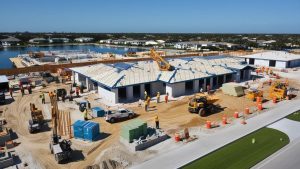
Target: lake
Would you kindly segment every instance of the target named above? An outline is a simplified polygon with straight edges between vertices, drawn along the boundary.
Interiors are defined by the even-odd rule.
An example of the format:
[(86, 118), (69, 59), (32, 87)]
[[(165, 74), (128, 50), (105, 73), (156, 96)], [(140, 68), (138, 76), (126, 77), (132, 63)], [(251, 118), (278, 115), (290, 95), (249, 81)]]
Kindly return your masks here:
[(16, 47), (0, 48), (0, 69), (5, 69), (14, 67), (13, 66), (13, 65), (9, 59), (10, 58), (15, 57), (19, 54), (24, 54), (29, 52), (30, 51), (42, 51), (63, 50), (83, 50), (88, 51), (88, 50), (101, 53), (107, 53), (124, 54), (128, 52), (129, 51), (133, 52), (144, 51), (144, 49), (136, 48), (116, 47), (111, 47), (95, 45), (59, 45), (55, 46), (51, 46), (33, 47)]

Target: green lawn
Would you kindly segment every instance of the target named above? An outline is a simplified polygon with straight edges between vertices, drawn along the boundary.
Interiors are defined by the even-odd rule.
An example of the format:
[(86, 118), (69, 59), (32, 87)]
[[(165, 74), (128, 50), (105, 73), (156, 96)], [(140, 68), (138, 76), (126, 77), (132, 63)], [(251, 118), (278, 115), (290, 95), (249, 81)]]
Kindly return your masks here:
[(291, 120), (298, 121), (300, 121), (300, 111), (296, 111), (298, 112), (295, 112), (286, 117), (287, 118)]
[[(267, 128), (263, 128), (246, 136), (222, 148), (187, 165), (182, 168), (187, 169), (224, 169), (228, 168), (233, 169), (244, 169), (249, 168), (253, 166), (289, 143), (289, 139), (286, 134), (274, 129)], [(256, 143), (252, 144), (252, 138), (255, 138), (255, 142)], [(201, 151), (201, 147), (199, 147), (196, 151)]]

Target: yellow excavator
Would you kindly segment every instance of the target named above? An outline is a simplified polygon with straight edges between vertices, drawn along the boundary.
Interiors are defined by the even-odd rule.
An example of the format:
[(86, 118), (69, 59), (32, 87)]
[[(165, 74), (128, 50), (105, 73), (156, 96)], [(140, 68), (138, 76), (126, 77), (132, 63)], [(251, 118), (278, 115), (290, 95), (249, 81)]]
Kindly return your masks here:
[(162, 71), (173, 71), (174, 69), (175, 68), (171, 65), (164, 59), (152, 48), (150, 51), (150, 57), (155, 61), (156, 61), (157, 64), (161, 72)]

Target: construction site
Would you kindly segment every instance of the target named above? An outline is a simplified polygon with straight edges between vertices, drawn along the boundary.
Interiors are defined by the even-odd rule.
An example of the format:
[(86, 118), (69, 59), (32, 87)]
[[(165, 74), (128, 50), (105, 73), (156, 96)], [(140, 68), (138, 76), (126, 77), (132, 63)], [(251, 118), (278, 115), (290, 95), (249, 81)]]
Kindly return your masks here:
[(275, 108), (282, 102), (287, 102), (298, 99), (300, 80), (298, 68), (278, 68), (249, 64), (249, 60), (246, 55), (242, 57), (230, 56), (225, 54), (212, 56), (183, 56), (172, 58), (165, 57), (164, 53), (152, 49), (147, 52), (146, 60), (135, 61), (129, 60), (75, 67), (61, 68), (54, 72), (30, 72), (25, 75), (1, 76), (0, 81), (2, 103), (0, 107), (1, 129), (0, 142), (4, 152), (10, 157), (9, 165), (6, 159), (0, 159), (0, 168), (8, 167), (25, 168), (103, 168), (107, 169), (128, 168), (148, 168), (142, 167), (144, 163), (170, 152), (192, 145), (196, 142), (233, 126), (246, 127), (249, 119), (258, 118), (266, 112)]

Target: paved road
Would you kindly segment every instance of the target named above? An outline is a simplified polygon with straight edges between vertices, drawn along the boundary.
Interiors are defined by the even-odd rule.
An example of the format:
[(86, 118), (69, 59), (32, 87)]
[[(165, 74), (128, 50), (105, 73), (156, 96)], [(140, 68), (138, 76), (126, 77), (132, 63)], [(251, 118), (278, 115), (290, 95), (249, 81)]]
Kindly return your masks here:
[(283, 168), (290, 169), (299, 169), (300, 167), (300, 159), (299, 161), (300, 153), (300, 138), (297, 139), (293, 141), (285, 147), (274, 154), (252, 168), (255, 169), (285, 169)]
[(155, 168), (172, 169), (181, 167), (213, 151), (222, 147), (227, 144), (248, 134), (256, 130), (273, 123), (296, 111), (300, 109), (300, 100), (293, 100), (291, 101), (284, 101), (280, 102), (278, 106), (260, 115), (247, 120), (248, 125), (242, 125), (237, 123), (227, 128), (218, 131), (204, 138), (200, 138), (196, 141), (190, 143), (172, 151), (162, 154), (160, 154), (154, 158), (147, 161), (139, 165), (134, 166), (131, 168), (136, 168), (149, 169)]

